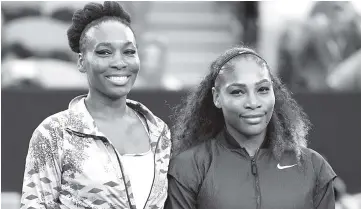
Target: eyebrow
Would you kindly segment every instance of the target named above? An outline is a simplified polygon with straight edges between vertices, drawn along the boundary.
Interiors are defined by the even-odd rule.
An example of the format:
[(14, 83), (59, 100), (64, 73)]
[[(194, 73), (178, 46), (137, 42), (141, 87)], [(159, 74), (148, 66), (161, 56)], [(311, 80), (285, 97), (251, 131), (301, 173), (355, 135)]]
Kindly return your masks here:
[[(111, 47), (112, 45), (112, 43), (108, 42), (102, 42), (98, 44), (97, 43), (96, 48), (100, 46), (104, 46)], [(135, 47), (134, 43), (130, 41), (126, 41), (123, 45), (124, 47), (129, 45), (133, 45)]]
[[(265, 83), (269, 83), (271, 82), (267, 79), (263, 79), (259, 81), (254, 85), (259, 85)], [(235, 83), (231, 84), (227, 87), (235, 86), (242, 87), (246, 87), (246, 85), (241, 83)]]

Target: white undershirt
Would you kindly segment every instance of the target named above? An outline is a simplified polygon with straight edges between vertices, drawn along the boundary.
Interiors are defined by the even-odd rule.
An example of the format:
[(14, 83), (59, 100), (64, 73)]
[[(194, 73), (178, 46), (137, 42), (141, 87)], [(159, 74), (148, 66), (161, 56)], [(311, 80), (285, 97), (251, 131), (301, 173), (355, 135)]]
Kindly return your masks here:
[(121, 160), (124, 168), (129, 177), (132, 186), (132, 190), (136, 205), (137, 209), (143, 209), (145, 205), (151, 189), (153, 183), (154, 173), (154, 154), (150, 149), (148, 152), (135, 155), (131, 154), (122, 155)]

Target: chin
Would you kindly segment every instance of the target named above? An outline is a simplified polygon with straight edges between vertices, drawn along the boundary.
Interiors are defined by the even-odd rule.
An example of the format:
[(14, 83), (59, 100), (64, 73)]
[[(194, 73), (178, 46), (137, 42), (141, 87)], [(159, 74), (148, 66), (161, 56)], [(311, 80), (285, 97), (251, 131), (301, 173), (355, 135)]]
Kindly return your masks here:
[(265, 127), (258, 125), (254, 125), (253, 127), (251, 126), (243, 128), (245, 129), (240, 130), (241, 133), (242, 131), (245, 135), (250, 136), (255, 136), (260, 134), (264, 132), (265, 131)]
[(251, 137), (253, 136), (257, 136), (261, 134), (263, 132), (261, 131), (248, 131), (243, 133), (245, 134), (243, 135)]
[(118, 99), (123, 97), (129, 94), (130, 90), (130, 88), (124, 88), (120, 89), (115, 89), (107, 92), (107, 96), (113, 99)]

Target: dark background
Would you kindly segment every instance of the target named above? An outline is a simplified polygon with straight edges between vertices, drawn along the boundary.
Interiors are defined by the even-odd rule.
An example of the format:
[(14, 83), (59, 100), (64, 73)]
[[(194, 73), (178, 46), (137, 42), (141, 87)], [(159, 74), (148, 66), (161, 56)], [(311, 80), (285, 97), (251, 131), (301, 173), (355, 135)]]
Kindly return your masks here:
[[(326, 93), (300, 94), (295, 95), (296, 100), (300, 103), (310, 118), (313, 125), (309, 138), (309, 147), (317, 151), (325, 156), (335, 171), (345, 182), (349, 193), (357, 193), (361, 192), (361, 119), (361, 93), (349, 93), (335, 94)], [(2, 122), (2, 146), (1, 150), (2, 180), (1, 178), (2, 191), (13, 191), (21, 193), (23, 175), (26, 155), (29, 141), (34, 130), (44, 119), (50, 115), (63, 110), (67, 108), (71, 99), (78, 95), (86, 93), (77, 91), (24, 91), (20, 92), (16, 91), (3, 91), (2, 92), (1, 118)], [(133, 91), (128, 98), (142, 102), (159, 117), (171, 126), (172, 123), (169, 117), (172, 113), (172, 108), (179, 104), (182, 98), (186, 95), (185, 91), (176, 92), (164, 91)]]

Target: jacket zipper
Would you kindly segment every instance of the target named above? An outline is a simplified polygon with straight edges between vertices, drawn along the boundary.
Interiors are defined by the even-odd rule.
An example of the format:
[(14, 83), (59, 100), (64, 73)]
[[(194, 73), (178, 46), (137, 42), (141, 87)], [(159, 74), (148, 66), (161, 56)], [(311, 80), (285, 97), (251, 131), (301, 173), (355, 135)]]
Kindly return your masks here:
[(251, 158), (251, 170), (253, 177), (254, 175), (255, 181), (255, 191), (257, 207), (255, 208), (260, 209), (261, 203), (261, 195), (259, 181), (258, 170), (256, 162), (257, 155), (258, 157), (259, 150), (257, 150), (256, 154), (252, 157)]
[[(126, 185), (124, 172), (123, 169), (122, 164), (120, 160), (118, 151), (117, 151), (112, 143), (107, 139), (107, 140), (112, 146), (114, 151), (115, 151), (120, 168), (123, 179), (123, 181), (125, 188), (126, 193), (129, 205), (130, 205), (130, 209), (133, 209), (133, 205), (131, 203), (128, 189)], [(153, 179), (150, 191), (147, 198), (146, 202), (143, 208), (144, 209), (145, 209), (148, 203), (149, 199), (150, 196), (154, 185), (155, 177), (156, 173), (155, 156), (153, 161), (154, 165), (154, 172)], [(160, 136), (157, 141), (157, 143), (155, 149), (155, 155), (160, 141), (160, 139), (163, 135), (164, 131), (160, 134)]]
[[(103, 138), (111, 145), (117, 157), (118, 162), (120, 167), (121, 173), (123, 179), (124, 187), (125, 185), (125, 190), (127, 197), (130, 208), (131, 209), (133, 209), (132, 205), (130, 200), (129, 193), (128, 189), (126, 185), (124, 171), (123, 173), (122, 165), (120, 160), (118, 151), (115, 148), (111, 141), (106, 138), (107, 137), (101, 137)], [(82, 133), (73, 131), (67, 128), (66, 130), (69, 132), (70, 131), (76, 135), (79, 136), (84, 137), (88, 135)], [(154, 183), (154, 178), (153, 181)]]
[(120, 168), (122, 177), (123, 178), (123, 182), (125, 187), (125, 191), (127, 196), (129, 207), (130, 205), (130, 209), (133, 209), (133, 205), (131, 203), (128, 189), (126, 184), (124, 172), (122, 166), (122, 164), (120, 160), (118, 151), (117, 151), (112, 143), (108, 140), (108, 141), (111, 145), (112, 146), (114, 151), (115, 151), (117, 158)]
[[(156, 153), (160, 140), (160, 139), (163, 135), (165, 130), (165, 128), (164, 128), (159, 137), (157, 140), (157, 144), (156, 144), (154, 156), (153, 163), (153, 173), (154, 171), (153, 175), (153, 179), (150, 191), (149, 192), (148, 196), (144, 205), (143, 209), (145, 209), (147, 205), (151, 194), (153, 189), (156, 176)], [(144, 124), (143, 121), (136, 111), (134, 111), (135, 113), (138, 117), (142, 123), (143, 125), (147, 127), (147, 131), (148, 129), (149, 127), (148, 126), (145, 122)], [(146, 132), (148, 132), (149, 135), (149, 131)]]
[(145, 209), (148, 203), (150, 196), (152, 192), (156, 176), (156, 157), (155, 157), (159, 143), (160, 142), (160, 138), (163, 136), (164, 132), (164, 130), (160, 135), (160, 136), (157, 141), (157, 143), (155, 149), (155, 153), (153, 162), (154, 164), (154, 174), (152, 183), (150, 191), (145, 204), (144, 205), (143, 209)]

